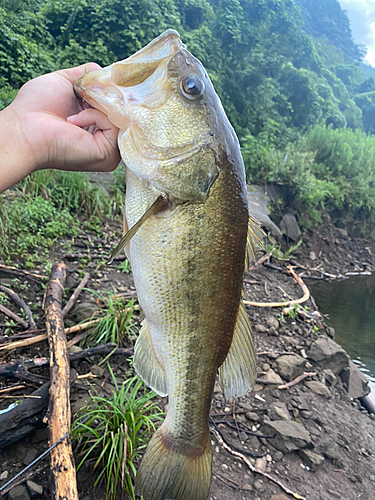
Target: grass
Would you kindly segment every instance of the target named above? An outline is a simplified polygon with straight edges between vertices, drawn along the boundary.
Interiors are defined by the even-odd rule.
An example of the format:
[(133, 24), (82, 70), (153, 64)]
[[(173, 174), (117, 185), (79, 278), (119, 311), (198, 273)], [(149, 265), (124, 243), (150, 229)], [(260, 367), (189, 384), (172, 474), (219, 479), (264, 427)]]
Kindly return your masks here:
[(120, 485), (127, 492), (131, 499), (135, 500), (135, 496), (133, 484), (136, 473), (136, 465), (155, 428), (156, 422), (163, 420), (164, 416), (156, 404), (150, 401), (157, 394), (147, 391), (142, 381), (136, 376), (126, 381), (119, 387), (112, 371), (109, 367), (116, 390), (111, 398), (105, 398), (94, 394), (91, 407), (86, 407), (81, 410), (73, 426), (72, 437), (79, 440), (79, 448), (82, 458), (79, 463), (78, 470), (86, 460), (94, 461), (94, 468), (98, 473), (95, 485), (105, 481), (106, 487), (106, 500), (116, 498), (116, 493)]
[(105, 304), (105, 315), (95, 326), (95, 327), (85, 339), (85, 345), (96, 345), (108, 343), (115, 343), (118, 345), (123, 345), (125, 337), (132, 336), (136, 334), (134, 323), (132, 320), (137, 307), (134, 298), (126, 302), (122, 299), (112, 295), (104, 296), (100, 293), (99, 297)]

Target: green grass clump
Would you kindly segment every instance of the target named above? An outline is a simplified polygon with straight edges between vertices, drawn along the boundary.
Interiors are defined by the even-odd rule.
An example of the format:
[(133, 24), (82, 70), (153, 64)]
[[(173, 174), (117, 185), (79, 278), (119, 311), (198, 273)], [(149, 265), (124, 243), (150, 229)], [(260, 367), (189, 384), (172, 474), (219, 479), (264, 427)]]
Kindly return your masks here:
[(111, 398), (106, 398), (94, 395), (91, 407), (83, 408), (73, 426), (72, 437), (79, 439), (79, 449), (83, 457), (78, 466), (78, 470), (86, 460), (94, 461), (94, 468), (99, 472), (94, 485), (96, 485), (105, 480), (106, 486), (106, 499), (115, 499), (119, 485), (127, 492), (131, 499), (135, 499), (133, 483), (136, 473), (136, 465), (152, 434), (155, 430), (155, 423), (163, 419), (163, 414), (156, 404), (150, 401), (156, 394), (152, 392), (147, 392), (142, 381), (136, 376), (126, 381), (119, 387), (111, 369), (110, 370), (116, 390)]
[(135, 300), (125, 301), (115, 296), (110, 295), (102, 299), (105, 304), (105, 315), (95, 326), (89, 335), (88, 334), (85, 340), (85, 345), (96, 345), (108, 343), (115, 343), (119, 345), (123, 344), (125, 338), (136, 333), (133, 322), (131, 321), (134, 315), (136, 307)]

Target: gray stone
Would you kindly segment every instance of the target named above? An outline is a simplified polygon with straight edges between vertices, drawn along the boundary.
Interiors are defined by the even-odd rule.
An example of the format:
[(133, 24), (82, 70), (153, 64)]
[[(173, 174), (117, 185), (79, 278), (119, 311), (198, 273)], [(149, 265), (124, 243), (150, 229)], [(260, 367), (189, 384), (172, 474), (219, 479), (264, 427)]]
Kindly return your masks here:
[(91, 373), (99, 377), (103, 377), (103, 376), (105, 372), (103, 368), (97, 365), (92, 365), (90, 369)]
[(290, 416), (286, 406), (285, 403), (279, 402), (278, 402), (271, 405), (268, 411), (268, 414), (271, 420), (275, 421), (276, 420), (289, 420)]
[(323, 375), (326, 382), (329, 386), (333, 387), (335, 386), (337, 382), (337, 378), (332, 371), (333, 370), (327, 369), (326, 369), (322, 371), (322, 375)]
[(43, 493), (43, 487), (34, 482), (30, 480), (29, 479), (26, 483), (31, 497), (33, 499), (42, 497)]
[(350, 397), (354, 399), (364, 397), (370, 393), (370, 388), (368, 384), (368, 381), (364, 374), (360, 372), (353, 362), (350, 359), (349, 366), (340, 375), (342, 380), (346, 387)]
[(275, 462), (280, 462), (283, 458), (284, 454), (280, 451), (279, 450), (273, 453), (273, 458)]
[(24, 466), (25, 465), (28, 465), (36, 458), (38, 454), (38, 450), (34, 448), (28, 451), (23, 461)]
[(266, 372), (270, 369), (270, 365), (267, 363), (263, 363), (262, 365), (262, 369), (265, 373)]
[(265, 486), (262, 480), (256, 480), (254, 483), (254, 489), (256, 489), (258, 491), (263, 491), (265, 488)]
[(76, 345), (70, 346), (68, 350), (69, 354), (73, 354), (78, 353), (83, 351), (84, 350), (80, 347)]
[(336, 333), (334, 328), (332, 327), (327, 327), (327, 332), (328, 336), (332, 338), (333, 340), (335, 339), (335, 335)]
[(324, 397), (329, 398), (331, 395), (329, 390), (323, 383), (316, 381), (305, 381), (305, 385), (313, 392)]
[[(264, 379), (270, 382), (274, 382), (280, 385), (284, 384), (281, 378), (281, 377), (270, 368), (265, 374)], [(270, 387), (272, 387), (271, 385)]]
[(305, 368), (306, 362), (304, 358), (296, 354), (291, 355), (283, 355), (277, 358), (276, 362), (277, 364), (278, 371), (281, 377), (286, 380), (290, 381), (303, 373)]
[(278, 332), (275, 327), (271, 326), (273, 327), (270, 327), (267, 333), (270, 336), (278, 336)]
[(86, 320), (91, 318), (97, 313), (98, 309), (93, 303), (87, 302), (81, 302), (83, 303), (78, 303), (75, 307), (73, 313), (74, 316), (76, 316), (77, 320), (80, 321)]
[(43, 441), (47, 441), (49, 437), (49, 433), (48, 428), (42, 428), (44, 429), (39, 429), (35, 431), (32, 435), (32, 442), (33, 444), (38, 443)]
[(337, 374), (349, 366), (349, 357), (343, 348), (331, 339), (327, 337), (319, 337), (316, 341), (311, 344), (309, 352), (307, 353), (309, 358), (316, 362), (322, 369), (331, 369), (334, 374)]
[(259, 417), (257, 413), (253, 412), (247, 412), (245, 415), (248, 420), (255, 422), (259, 422)]
[(310, 251), (310, 252), (309, 256), (310, 260), (315, 261), (317, 257), (316, 256), (316, 255), (314, 251)]
[(8, 496), (9, 496), (9, 500), (30, 500), (26, 487), (22, 485), (14, 487), (10, 490)]
[(5, 480), (9, 477), (9, 471), (6, 470), (4, 471), (0, 474), (0, 481)]
[(272, 316), (270, 316), (266, 318), (266, 323), (268, 327), (269, 328), (273, 327), (277, 330), (279, 328), (279, 324), (278, 320), (274, 317)]
[(264, 325), (257, 324), (256, 326), (255, 324), (254, 330), (255, 332), (262, 333), (266, 333), (267, 329)]
[(300, 237), (301, 236), (301, 232), (297, 222), (296, 217), (292, 214), (288, 213), (286, 214), (285, 214), (280, 223), (280, 228), (283, 233), (290, 239), (296, 242)]
[(257, 458), (255, 462), (255, 467), (262, 472), (265, 472), (267, 464), (267, 462), (265, 458), (263, 457), (259, 458)]
[(315, 471), (324, 461), (324, 457), (310, 450), (299, 450), (298, 453), (308, 467), (313, 471)]
[(336, 228), (336, 232), (338, 233), (341, 238), (347, 239), (348, 237), (348, 232), (344, 229), (340, 228)]
[(260, 431), (264, 434), (271, 436), (276, 435), (272, 442), (272, 446), (284, 453), (300, 449), (313, 447), (309, 432), (303, 427), (303, 425), (291, 420), (280, 420), (278, 421), (272, 421), (264, 423), (263, 424)]
[(249, 207), (249, 211), (266, 229), (270, 231), (272, 236), (281, 237), (282, 233), (275, 223), (268, 217), (270, 213), (267, 207), (271, 200), (266, 192), (262, 186), (248, 185), (247, 190)]

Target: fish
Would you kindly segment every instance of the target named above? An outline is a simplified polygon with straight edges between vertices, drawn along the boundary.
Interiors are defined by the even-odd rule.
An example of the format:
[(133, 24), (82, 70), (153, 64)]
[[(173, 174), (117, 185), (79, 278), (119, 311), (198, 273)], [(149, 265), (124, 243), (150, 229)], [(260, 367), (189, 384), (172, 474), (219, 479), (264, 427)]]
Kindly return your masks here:
[(255, 382), (255, 349), (251, 328), (242, 299), (245, 262), (252, 258), (256, 247), (261, 244), (262, 229), (249, 214), (243, 161), (238, 140), (202, 63), (189, 52), (176, 31), (169, 29), (133, 55), (98, 71), (87, 73), (75, 83), (75, 92), (89, 104), (105, 113), (111, 122), (119, 128), (118, 144), (126, 170), (126, 194), (124, 216), (124, 236), (112, 256), (124, 249), (130, 261), (139, 302), (145, 316), (135, 347), (134, 368), (143, 381), (159, 395), (168, 397), (168, 410), (164, 421), (151, 438), (137, 472), (135, 480), (136, 493), (146, 500), (207, 500), (210, 488), (212, 459), (209, 428), (209, 413), (217, 372), (226, 399), (245, 395)]

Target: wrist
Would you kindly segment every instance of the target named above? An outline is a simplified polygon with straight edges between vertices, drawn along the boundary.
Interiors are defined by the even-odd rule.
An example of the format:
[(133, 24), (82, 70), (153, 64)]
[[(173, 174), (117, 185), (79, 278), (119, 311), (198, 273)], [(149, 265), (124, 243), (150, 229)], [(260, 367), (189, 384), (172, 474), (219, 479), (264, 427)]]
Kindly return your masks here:
[(13, 109), (12, 104), (0, 112), (0, 193), (15, 184), (34, 171), (37, 168), (32, 159), (33, 157), (31, 149), (24, 135), (22, 126), (21, 119), (17, 112)]

